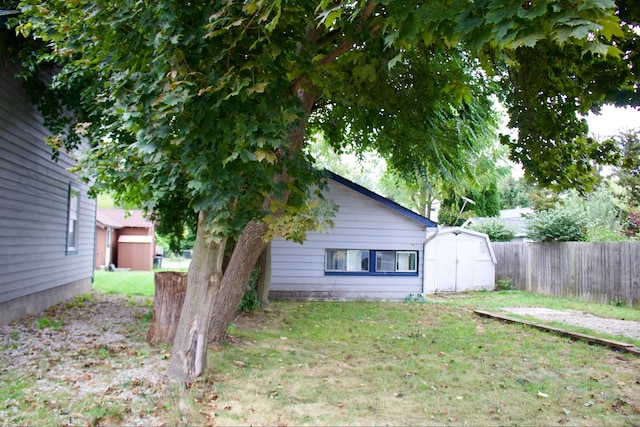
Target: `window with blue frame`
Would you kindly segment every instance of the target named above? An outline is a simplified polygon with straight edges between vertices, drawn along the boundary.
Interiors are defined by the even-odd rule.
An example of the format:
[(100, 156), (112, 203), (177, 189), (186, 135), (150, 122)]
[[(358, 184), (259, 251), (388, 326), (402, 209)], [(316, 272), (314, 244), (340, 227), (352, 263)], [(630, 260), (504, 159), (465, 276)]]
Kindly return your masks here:
[(325, 252), (325, 274), (334, 274), (387, 275), (391, 274), (406, 275), (417, 275), (418, 271), (418, 251), (369, 250), (355, 249), (327, 249)]

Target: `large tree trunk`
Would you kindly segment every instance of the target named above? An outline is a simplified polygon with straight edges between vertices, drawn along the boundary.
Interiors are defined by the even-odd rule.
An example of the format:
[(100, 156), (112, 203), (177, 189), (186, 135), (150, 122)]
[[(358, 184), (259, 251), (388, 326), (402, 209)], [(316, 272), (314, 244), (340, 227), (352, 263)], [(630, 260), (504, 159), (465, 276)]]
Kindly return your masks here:
[(186, 295), (176, 333), (168, 373), (170, 378), (182, 383), (193, 381), (205, 371), (207, 362), (207, 339), (212, 307), (216, 304), (220, 291), (222, 281), (224, 252), (227, 239), (217, 242), (212, 241), (207, 237), (208, 231), (205, 222), (206, 214), (200, 211), (199, 216), (193, 255), (189, 269)]
[(258, 298), (261, 308), (267, 309), (269, 305), (268, 299), (268, 295), (270, 287), (271, 265), (271, 242), (269, 242), (258, 259), (259, 275), (256, 289)]
[[(228, 327), (235, 317), (237, 309), (245, 292), (253, 268), (256, 264), (260, 255), (268, 244), (262, 239), (268, 229), (263, 222), (251, 221), (244, 229), (235, 247), (222, 279), (221, 293), (213, 308), (209, 333), (209, 342), (218, 342), (226, 337)], [(293, 156), (301, 151), (304, 141), (307, 122), (303, 121), (293, 128), (289, 135), (288, 155)], [(303, 104), (306, 117), (308, 117), (317, 98), (317, 94), (305, 91), (303, 82), (299, 81), (292, 90), (299, 97)], [(275, 178), (276, 181), (289, 183), (292, 179), (285, 171)], [(274, 196), (270, 194), (264, 202), (264, 208), (269, 209)], [(282, 203), (287, 203), (288, 193), (286, 193), (277, 200)]]
[(185, 298), (187, 286), (187, 274), (179, 272), (157, 272), (155, 275), (155, 287), (153, 307), (153, 319), (147, 335), (147, 339), (151, 344), (166, 343), (173, 343), (175, 336)]
[(215, 301), (208, 335), (210, 342), (218, 342), (225, 338), (228, 327), (235, 317), (237, 309), (247, 288), (253, 267), (267, 244), (262, 238), (266, 231), (266, 224), (252, 220), (244, 229), (234, 249), (222, 279), (219, 297)]

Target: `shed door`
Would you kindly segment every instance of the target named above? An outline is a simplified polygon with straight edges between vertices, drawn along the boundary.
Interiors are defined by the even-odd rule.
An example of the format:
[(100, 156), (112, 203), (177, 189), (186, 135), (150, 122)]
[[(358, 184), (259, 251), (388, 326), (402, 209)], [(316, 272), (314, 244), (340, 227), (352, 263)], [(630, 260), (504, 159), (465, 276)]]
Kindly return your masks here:
[(438, 252), (436, 256), (436, 270), (437, 274), (436, 279), (436, 291), (443, 292), (454, 292), (456, 289), (457, 263), (457, 243), (456, 239), (442, 239), (438, 245)]
[(453, 235), (449, 238), (441, 240), (438, 245), (438, 251), (436, 265), (437, 276), (436, 279), (436, 290), (439, 292), (449, 292), (462, 291), (470, 288), (474, 280), (474, 270), (475, 254), (472, 248), (475, 248), (473, 239), (469, 239), (463, 234)]

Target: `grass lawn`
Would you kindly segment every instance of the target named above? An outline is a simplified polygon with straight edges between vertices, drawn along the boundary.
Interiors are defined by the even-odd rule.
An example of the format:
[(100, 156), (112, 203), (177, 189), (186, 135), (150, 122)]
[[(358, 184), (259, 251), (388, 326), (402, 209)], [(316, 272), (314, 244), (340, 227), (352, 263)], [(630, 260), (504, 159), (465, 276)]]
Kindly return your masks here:
[[(246, 313), (239, 316), (230, 327), (230, 340), (209, 352), (209, 372), (187, 389), (166, 388), (163, 409), (150, 405), (149, 412), (169, 425), (569, 425), (640, 426), (640, 358), (519, 325), (503, 323), (474, 315), (473, 309), (497, 310), (501, 307), (530, 306), (582, 310), (601, 316), (640, 321), (640, 310), (562, 298), (553, 298), (515, 291), (480, 292), (448, 297), (433, 297), (414, 303), (365, 302), (273, 302), (270, 310)], [(96, 272), (94, 289), (99, 292), (151, 296), (153, 292), (153, 272)], [(116, 365), (118, 354), (109, 354), (109, 363)], [(121, 411), (126, 411), (127, 403), (123, 401)]]
[(518, 301), (526, 303), (532, 296), (518, 292), (474, 294), (422, 304), (371, 302), (276, 303), (272, 312), (243, 315), (231, 328), (232, 342), (211, 354), (210, 366), (213, 370), (210, 380), (217, 393), (216, 422), (222, 424), (351, 425), (638, 425), (640, 421), (640, 358), (532, 329), (481, 318), (472, 313), (472, 308), (494, 306), (494, 298), (512, 305)]
[(155, 287), (154, 282), (154, 273), (157, 271), (188, 271), (185, 269), (163, 269), (165, 268), (152, 271), (112, 271), (94, 270), (94, 279), (92, 287), (95, 291), (108, 294), (121, 294), (131, 296), (153, 296)]

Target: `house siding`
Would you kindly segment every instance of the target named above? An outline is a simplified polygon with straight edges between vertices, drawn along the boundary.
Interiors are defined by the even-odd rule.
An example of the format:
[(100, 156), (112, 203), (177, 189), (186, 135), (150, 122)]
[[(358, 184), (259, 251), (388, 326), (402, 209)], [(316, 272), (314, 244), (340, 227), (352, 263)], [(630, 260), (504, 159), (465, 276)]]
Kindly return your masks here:
[[(65, 299), (90, 290), (93, 273), (95, 222), (95, 201), (87, 197), (87, 186), (78, 182), (67, 169), (74, 164), (69, 156), (62, 152), (57, 163), (51, 160), (51, 150), (43, 141), (48, 134), (40, 115), (30, 102), (20, 82), (13, 77), (16, 70), (0, 66), (0, 323), (5, 323), (17, 317), (42, 310)], [(71, 184), (79, 191), (78, 236), (77, 254), (67, 254), (66, 242), (69, 188)]]
[[(422, 293), (423, 275), (422, 267), (423, 245), (426, 235), (426, 226), (405, 216), (382, 204), (334, 180), (329, 180), (329, 190), (325, 194), (326, 200), (335, 202), (339, 208), (334, 221), (334, 227), (326, 233), (309, 233), (303, 245), (281, 239), (275, 239), (272, 243), (272, 265), (270, 289), (270, 299), (369, 299), (402, 300), (410, 294)], [(418, 274), (409, 276), (389, 275), (326, 275), (324, 269), (325, 249), (407, 250), (418, 251)]]

